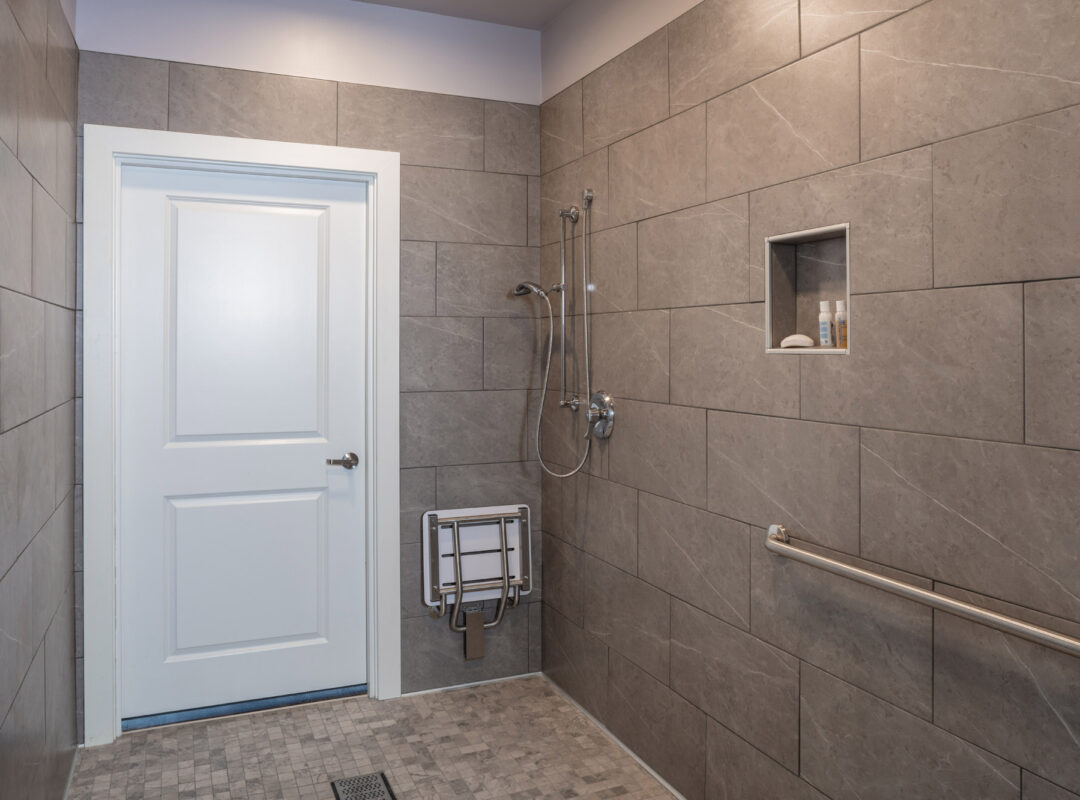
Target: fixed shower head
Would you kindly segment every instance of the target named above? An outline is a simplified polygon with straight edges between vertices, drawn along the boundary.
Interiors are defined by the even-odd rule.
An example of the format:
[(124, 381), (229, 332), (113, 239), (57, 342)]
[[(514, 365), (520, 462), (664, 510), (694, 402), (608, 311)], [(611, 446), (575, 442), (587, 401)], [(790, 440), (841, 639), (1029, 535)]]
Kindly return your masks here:
[(527, 281), (518, 284), (513, 291), (513, 296), (523, 296), (534, 293), (541, 297), (545, 297), (546, 295), (545, 291), (537, 284), (531, 281)]

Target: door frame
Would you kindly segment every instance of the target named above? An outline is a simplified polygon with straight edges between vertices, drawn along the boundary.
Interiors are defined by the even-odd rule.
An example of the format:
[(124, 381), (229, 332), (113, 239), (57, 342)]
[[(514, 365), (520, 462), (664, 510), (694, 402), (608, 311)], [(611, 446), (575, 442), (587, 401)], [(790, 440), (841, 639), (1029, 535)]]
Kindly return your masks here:
[(84, 128), (83, 416), (84, 663), (85, 745), (107, 744), (120, 736), (121, 692), (118, 557), (119, 393), (118, 236), (121, 170), (125, 165), (174, 166), (186, 162), (226, 170), (365, 182), (369, 184), (367, 306), (363, 319), (367, 326), (365, 427), (367, 432), (365, 483), (368, 677), (369, 695), (384, 700), (401, 694), (399, 439), (399, 264), (400, 154), (391, 152), (93, 125)]

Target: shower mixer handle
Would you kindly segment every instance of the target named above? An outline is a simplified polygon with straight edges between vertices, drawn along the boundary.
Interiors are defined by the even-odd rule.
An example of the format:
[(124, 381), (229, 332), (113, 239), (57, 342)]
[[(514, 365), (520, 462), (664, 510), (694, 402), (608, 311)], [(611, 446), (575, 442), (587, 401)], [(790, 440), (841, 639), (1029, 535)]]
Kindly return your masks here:
[(615, 406), (613, 397), (604, 391), (597, 391), (592, 396), (586, 414), (586, 428), (585, 439), (594, 434), (597, 438), (604, 439), (610, 438), (615, 421)]

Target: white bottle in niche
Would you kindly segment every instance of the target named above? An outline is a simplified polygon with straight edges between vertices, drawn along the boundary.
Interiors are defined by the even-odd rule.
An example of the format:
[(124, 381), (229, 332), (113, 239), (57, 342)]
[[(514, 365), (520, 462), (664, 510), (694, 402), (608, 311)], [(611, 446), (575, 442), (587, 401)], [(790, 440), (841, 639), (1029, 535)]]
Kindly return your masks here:
[(819, 345), (822, 347), (835, 347), (835, 340), (833, 332), (833, 316), (830, 309), (831, 302), (826, 300), (819, 303)]
[(836, 300), (835, 327), (836, 340), (835, 347), (842, 349), (847, 349), (848, 333), (848, 326), (846, 310), (846, 302), (843, 300)]

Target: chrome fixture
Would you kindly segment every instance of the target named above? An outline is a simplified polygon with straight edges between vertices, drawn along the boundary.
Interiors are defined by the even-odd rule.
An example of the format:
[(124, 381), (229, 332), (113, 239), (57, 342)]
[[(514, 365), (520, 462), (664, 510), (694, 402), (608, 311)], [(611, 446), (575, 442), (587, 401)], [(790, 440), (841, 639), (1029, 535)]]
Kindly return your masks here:
[(803, 549), (795, 545), (783, 525), (774, 524), (769, 527), (764, 546), (771, 552), (824, 570), (968, 620), (1042, 645), (1080, 658), (1080, 640), (931, 591), (880, 575)]
[[(536, 283), (527, 281), (519, 284), (512, 292), (516, 296), (535, 294), (546, 302), (549, 324), (549, 331), (541, 403), (536, 424), (536, 451), (542, 468), (550, 475), (561, 478), (570, 477), (581, 470), (589, 455), (593, 438), (605, 439), (610, 436), (614, 425), (614, 399), (604, 391), (593, 392), (591, 385), (589, 296), (592, 288), (589, 282), (592, 209), (594, 194), (590, 188), (583, 191), (581, 208), (573, 206), (558, 211), (561, 224), (561, 266), (560, 281), (546, 292)], [(586, 449), (576, 467), (565, 473), (555, 472), (545, 463), (541, 451), (541, 428), (550, 373), (554, 332), (553, 310), (549, 294), (557, 292), (560, 296), (560, 341), (562, 377), (559, 406), (576, 412), (580, 406), (586, 405)], [(566, 340), (566, 306), (567, 220), (573, 225), (581, 221), (584, 228), (582, 236), (582, 277), (581, 292), (584, 341), (585, 382), (585, 396), (579, 397), (569, 391), (567, 377)]]
[(359, 463), (359, 458), (355, 452), (346, 452), (341, 459), (336, 459), (326, 458), (326, 465), (333, 466), (340, 466), (346, 469), (350, 470), (356, 467)]

